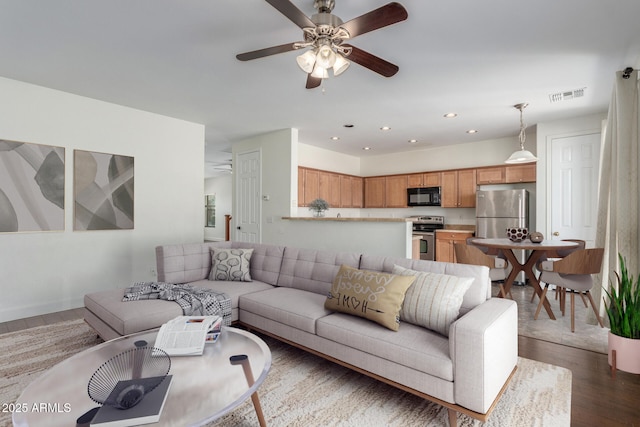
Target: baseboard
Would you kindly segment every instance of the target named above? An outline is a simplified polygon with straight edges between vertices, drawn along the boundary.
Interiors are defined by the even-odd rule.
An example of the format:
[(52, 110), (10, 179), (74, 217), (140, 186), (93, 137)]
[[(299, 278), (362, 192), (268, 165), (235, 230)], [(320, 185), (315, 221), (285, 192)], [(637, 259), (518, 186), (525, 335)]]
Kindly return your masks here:
[(47, 303), (31, 305), (25, 305), (18, 307), (3, 308), (0, 312), (0, 323), (31, 317), (49, 314), (51, 313), (73, 309), (80, 308), (84, 306), (83, 296), (80, 297), (48, 302)]

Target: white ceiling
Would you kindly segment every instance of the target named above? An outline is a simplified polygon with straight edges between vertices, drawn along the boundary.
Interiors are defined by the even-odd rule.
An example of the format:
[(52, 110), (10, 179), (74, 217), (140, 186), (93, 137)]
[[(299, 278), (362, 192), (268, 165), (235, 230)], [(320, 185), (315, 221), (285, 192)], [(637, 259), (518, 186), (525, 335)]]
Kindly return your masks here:
[[(616, 70), (640, 66), (640, 0), (552, 0), (520, 1), (508, 0), (402, 1), (409, 14), (408, 20), (355, 38), (350, 43), (400, 66), (397, 75), (386, 79), (354, 63), (343, 75), (324, 82), (323, 89), (305, 90), (306, 75), (295, 64), (296, 51), (247, 62), (237, 61), (235, 54), (303, 39), (301, 30), (264, 0), (0, 0), (0, 76), (206, 124), (207, 162), (229, 162), (231, 143), (246, 137), (284, 128), (299, 128), (299, 141), (356, 156), (363, 156), (518, 135), (519, 119), (514, 103), (529, 102), (524, 121), (530, 124), (606, 111)], [(334, 14), (346, 21), (388, 3), (383, 0), (336, 0)], [(551, 104), (549, 94), (586, 88), (584, 97)], [(292, 0), (307, 15), (314, 14), (313, 0)], [(458, 112), (457, 119), (443, 119), (446, 112)], [(209, 163), (205, 176), (212, 176), (214, 163)], [(393, 128), (385, 133), (378, 129), (385, 125)], [(465, 132), (472, 128), (480, 131), (472, 136)], [(330, 136), (340, 136), (339, 142), (331, 141)], [(366, 153), (361, 148), (366, 145), (373, 148)], [(407, 144), (414, 137), (419, 144)]]

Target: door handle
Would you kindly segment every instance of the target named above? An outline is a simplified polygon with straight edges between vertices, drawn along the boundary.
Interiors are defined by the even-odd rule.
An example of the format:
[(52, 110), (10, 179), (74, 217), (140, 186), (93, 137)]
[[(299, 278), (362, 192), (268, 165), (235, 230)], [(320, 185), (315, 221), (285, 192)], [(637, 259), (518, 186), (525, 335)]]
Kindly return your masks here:
[(560, 233), (556, 231), (557, 232), (553, 232), (553, 236), (559, 236), (560, 234)]

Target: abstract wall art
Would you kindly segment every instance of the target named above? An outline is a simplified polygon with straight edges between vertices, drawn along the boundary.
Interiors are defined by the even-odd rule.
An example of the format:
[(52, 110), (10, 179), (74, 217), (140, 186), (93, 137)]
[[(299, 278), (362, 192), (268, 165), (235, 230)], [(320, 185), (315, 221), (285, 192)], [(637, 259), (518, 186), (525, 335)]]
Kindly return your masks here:
[(0, 140), (0, 233), (47, 231), (64, 231), (65, 149), (61, 147), (5, 140)]
[(120, 155), (74, 150), (74, 230), (101, 230), (134, 229), (134, 158)]

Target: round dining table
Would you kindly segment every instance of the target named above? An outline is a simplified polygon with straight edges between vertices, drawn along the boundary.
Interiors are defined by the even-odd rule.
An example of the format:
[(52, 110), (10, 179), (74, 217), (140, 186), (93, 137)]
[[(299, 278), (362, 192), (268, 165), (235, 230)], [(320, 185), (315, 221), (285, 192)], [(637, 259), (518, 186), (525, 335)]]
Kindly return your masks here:
[[(579, 244), (573, 241), (553, 240), (544, 240), (539, 243), (532, 242), (528, 239), (518, 242), (514, 242), (507, 238), (477, 238), (472, 240), (474, 245), (501, 250), (512, 267), (510, 274), (505, 280), (504, 285), (504, 289), (505, 295), (499, 295), (501, 298), (508, 294), (518, 274), (522, 271), (524, 272), (535, 292), (540, 297), (543, 291), (539, 281), (533, 270), (538, 260), (546, 253), (548, 258), (557, 257), (556, 250), (576, 248)], [(531, 251), (524, 264), (519, 261), (514, 252), (516, 250), (520, 250)], [(543, 305), (550, 318), (554, 320), (556, 319), (550, 306), (549, 301), (545, 298)]]

